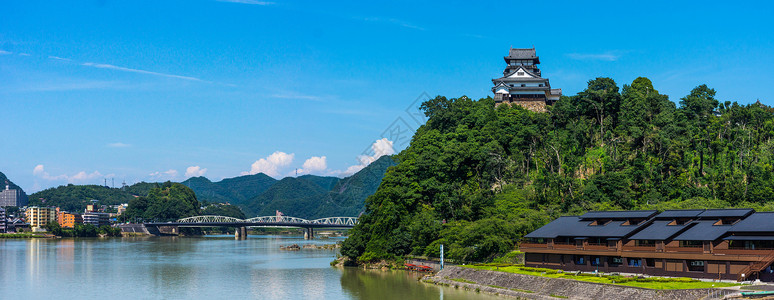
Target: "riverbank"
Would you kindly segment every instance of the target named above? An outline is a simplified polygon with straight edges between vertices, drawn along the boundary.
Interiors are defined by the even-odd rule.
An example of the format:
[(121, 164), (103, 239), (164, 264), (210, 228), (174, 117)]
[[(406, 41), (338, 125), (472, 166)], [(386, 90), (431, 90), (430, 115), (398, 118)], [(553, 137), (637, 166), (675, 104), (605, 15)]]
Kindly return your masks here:
[(4, 239), (9, 238), (15, 239), (26, 238), (53, 238), (54, 236), (50, 234), (40, 233), (28, 233), (24, 232), (26, 233), (0, 233), (0, 238)]
[(655, 289), (580, 281), (570, 279), (545, 277), (456, 266), (449, 266), (434, 275), (426, 277), (424, 281), (428, 283), (450, 286), (494, 294), (531, 299), (557, 299), (561, 298), (582, 299), (700, 299), (711, 295), (739, 293), (739, 287), (722, 288), (676, 289)]

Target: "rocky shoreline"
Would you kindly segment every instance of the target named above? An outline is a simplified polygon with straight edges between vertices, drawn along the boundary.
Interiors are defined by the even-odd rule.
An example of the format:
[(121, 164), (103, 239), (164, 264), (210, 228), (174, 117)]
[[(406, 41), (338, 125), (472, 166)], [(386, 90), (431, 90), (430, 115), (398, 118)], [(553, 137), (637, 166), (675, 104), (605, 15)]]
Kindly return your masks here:
[(494, 294), (529, 299), (556, 299), (561, 298), (580, 299), (702, 299), (713, 293), (728, 291), (723, 289), (696, 289), (660, 290), (587, 282), (558, 278), (550, 278), (494, 271), (482, 270), (453, 266), (448, 266), (436, 274), (425, 277), (424, 282), (472, 290)]
[(335, 250), (339, 248), (340, 248), (340, 243), (335, 243), (337, 244), (325, 244), (321, 245), (307, 244), (300, 246), (298, 244), (294, 244), (285, 246), (280, 246), (280, 250), (293, 251), (298, 251), (303, 249), (305, 250), (309, 249), (314, 250)]

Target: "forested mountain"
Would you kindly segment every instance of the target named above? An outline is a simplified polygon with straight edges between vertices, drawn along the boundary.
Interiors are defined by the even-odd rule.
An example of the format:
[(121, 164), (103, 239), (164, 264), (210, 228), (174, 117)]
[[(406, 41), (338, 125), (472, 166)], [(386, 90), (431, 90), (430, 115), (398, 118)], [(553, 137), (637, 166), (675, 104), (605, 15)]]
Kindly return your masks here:
[(321, 200), (329, 190), (317, 184), (309, 175), (301, 177), (287, 177), (279, 181), (273, 185), (262, 194), (250, 200), (248, 204), (242, 208), (251, 216), (261, 216), (274, 215), (276, 209), (289, 216), (304, 218), (308, 218), (313, 215)]
[(224, 203), (228, 202), (235, 205), (244, 205), (249, 200), (259, 195), (265, 191), (272, 185), (277, 182), (277, 180), (263, 173), (259, 173), (254, 175), (248, 175), (225, 179), (214, 183), (204, 177), (193, 177), (181, 183), (194, 190), (199, 200), (204, 202), (217, 203)]
[(388, 156), (383, 156), (372, 163), (362, 170), (349, 177), (339, 180), (323, 199), (313, 216), (315, 218), (335, 216), (357, 216), (365, 209), (365, 199), (376, 191), (388, 167), (395, 165), (395, 162)]
[(383, 156), (353, 175), (342, 179), (335, 177), (327, 177), (311, 175), (284, 178), (273, 185), (262, 194), (250, 200), (243, 208), (248, 216), (256, 216), (274, 215), (276, 210), (280, 211), (289, 216), (311, 219), (338, 216), (357, 216), (363, 211), (366, 198), (374, 193), (379, 185), (388, 167), (396, 163), (388, 156)]
[(575, 96), (563, 97), (544, 113), (535, 113), (516, 106), (501, 105), (497, 107), (491, 98), (474, 101), (466, 97), (450, 99), (440, 96), (423, 103), (421, 108), (429, 119), (414, 135), (408, 148), (395, 156), (398, 165), (389, 170), (375, 194), (366, 200), (366, 212), (342, 247), (343, 255), (364, 261), (410, 254), (438, 256), (439, 244), (444, 244), (449, 258), (472, 261), (484, 261), (512, 250), (521, 236), (563, 214), (580, 213), (588, 210), (751, 207), (757, 210), (773, 210), (774, 200), (774, 109), (759, 103), (744, 105), (715, 99), (715, 91), (704, 85), (697, 87), (679, 101), (679, 106), (657, 91), (648, 78), (638, 78), (621, 90), (611, 78), (599, 78), (589, 81), (587, 89)]

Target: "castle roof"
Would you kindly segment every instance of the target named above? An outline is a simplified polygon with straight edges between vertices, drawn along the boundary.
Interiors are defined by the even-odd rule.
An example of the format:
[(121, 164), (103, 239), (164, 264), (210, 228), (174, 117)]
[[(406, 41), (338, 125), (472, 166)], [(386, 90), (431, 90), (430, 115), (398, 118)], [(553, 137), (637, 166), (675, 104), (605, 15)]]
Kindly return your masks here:
[(537, 58), (535, 49), (533, 48), (510, 48), (509, 55), (505, 58), (512, 59), (533, 59)]

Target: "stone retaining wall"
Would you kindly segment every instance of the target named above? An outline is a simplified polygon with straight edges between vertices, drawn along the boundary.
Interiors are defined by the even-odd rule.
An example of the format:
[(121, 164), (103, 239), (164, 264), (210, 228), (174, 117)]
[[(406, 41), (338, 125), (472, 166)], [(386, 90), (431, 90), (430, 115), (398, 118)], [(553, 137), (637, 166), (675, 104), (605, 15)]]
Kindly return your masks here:
[[(502, 294), (531, 299), (557, 299), (566, 297), (572, 299), (701, 299), (707, 297), (714, 289), (658, 290), (578, 281), (568, 279), (543, 277), (467, 268), (452, 266), (448, 266), (429, 279), (433, 282), (480, 290), (485, 292)], [(475, 282), (476, 284), (461, 282), (461, 280)], [(532, 291), (533, 293), (518, 291), (520, 290)], [(502, 287), (507, 289), (494, 288), (490, 286)]]

